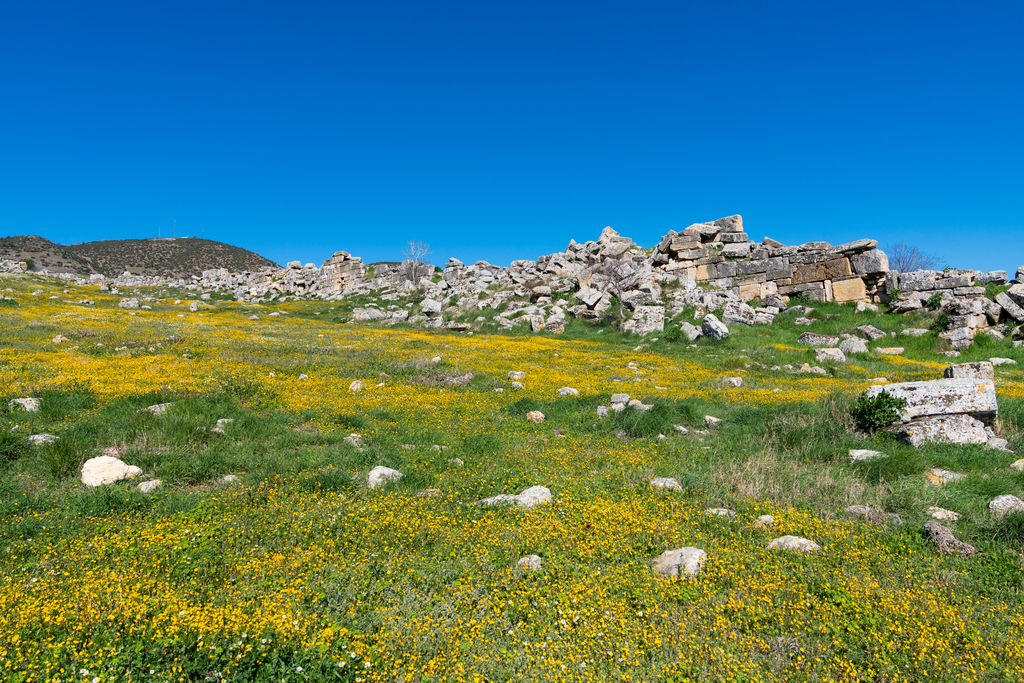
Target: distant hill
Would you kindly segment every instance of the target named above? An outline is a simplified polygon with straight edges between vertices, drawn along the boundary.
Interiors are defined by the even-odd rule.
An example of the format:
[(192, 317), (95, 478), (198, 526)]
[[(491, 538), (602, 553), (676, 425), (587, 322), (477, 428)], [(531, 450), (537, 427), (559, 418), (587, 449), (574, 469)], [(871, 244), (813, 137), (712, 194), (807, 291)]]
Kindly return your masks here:
[(0, 238), (0, 257), (19, 260), (32, 259), (37, 269), (45, 268), (53, 272), (100, 273), (113, 277), (129, 270), (134, 274), (186, 277), (214, 268), (225, 268), (232, 272), (253, 271), (265, 266), (280, 267), (275, 263), (251, 251), (220, 242), (191, 237), (183, 238), (108, 240), (82, 243), (73, 245), (60, 245), (41, 237), (29, 235)]

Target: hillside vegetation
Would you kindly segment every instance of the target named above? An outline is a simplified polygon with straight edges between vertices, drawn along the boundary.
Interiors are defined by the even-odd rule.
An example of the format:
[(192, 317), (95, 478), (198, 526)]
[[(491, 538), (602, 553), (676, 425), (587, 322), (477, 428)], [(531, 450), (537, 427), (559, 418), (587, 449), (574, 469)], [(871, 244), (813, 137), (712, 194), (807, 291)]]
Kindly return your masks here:
[[(0, 279), (0, 371), (0, 656), (6, 680), (169, 681), (1016, 681), (1024, 679), (1024, 514), (993, 515), (986, 504), (997, 494), (1023, 495), (1024, 476), (1009, 466), (1019, 456), (978, 446), (930, 444), (914, 450), (885, 436), (856, 433), (851, 413), (856, 397), (880, 375), (897, 382), (941, 378), (934, 337), (906, 338), (904, 355), (863, 354), (820, 375), (769, 368), (817, 361), (793, 324), (739, 327), (725, 340), (651, 340), (570, 320), (564, 334), (490, 334), (346, 325), (347, 315), (330, 302), (257, 303), (189, 302), (181, 291), (134, 292), (148, 308), (118, 309), (119, 296), (38, 277), (5, 274)], [(997, 367), (1000, 428), (1012, 451), (1024, 451), (1024, 349), (981, 336), (959, 362), (1005, 356), (1018, 362)], [(939, 554), (921, 534), (930, 505), (962, 514), (949, 524), (979, 555)], [(142, 469), (138, 477), (92, 488), (80, 482), (83, 462), (105, 453)], [(650, 563), (666, 550), (690, 547), (707, 552), (702, 572), (680, 578), (655, 576)], [(833, 334), (866, 321), (851, 305), (816, 303), (816, 330)], [(480, 501), (538, 486), (550, 489), (551, 501), (529, 509)], [(930, 324), (923, 313), (869, 316), (886, 333)], [(598, 416), (597, 409), (622, 392), (653, 407)], [(819, 544), (813, 553), (768, 549), (770, 541), (791, 534)], [(379, 465), (405, 476), (371, 489), (367, 477)], [(936, 487), (925, 473), (938, 466), (966, 476)], [(851, 463), (854, 448), (883, 450), (889, 458)], [(844, 510), (854, 503), (899, 516), (857, 517)], [(23, 412), (10, 399), (38, 397), (38, 412)], [(656, 476), (676, 479), (676, 490), (651, 486)], [(28, 443), (38, 433), (60, 437), (47, 445)], [(726, 376), (744, 379), (737, 389), (722, 384)], [(525, 372), (516, 389), (507, 373)], [(169, 403), (160, 415), (145, 408)]]
[(140, 275), (183, 277), (201, 274), (206, 269), (225, 268), (232, 272), (254, 271), (266, 266), (279, 267), (275, 263), (251, 251), (224, 243), (192, 237), (182, 238), (107, 240), (68, 245), (60, 245), (38, 236), (16, 236), (0, 239), (0, 257), (16, 260), (32, 259), (37, 270), (47, 269), (53, 272), (68, 272), (81, 274), (102, 273), (108, 276), (116, 276), (128, 271)]

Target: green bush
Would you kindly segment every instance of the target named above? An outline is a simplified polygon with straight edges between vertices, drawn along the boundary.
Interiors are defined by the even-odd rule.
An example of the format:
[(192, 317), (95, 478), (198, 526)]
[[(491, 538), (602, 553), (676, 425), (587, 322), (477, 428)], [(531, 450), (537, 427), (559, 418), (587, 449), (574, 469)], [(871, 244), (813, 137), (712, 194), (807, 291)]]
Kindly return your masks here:
[(899, 419), (902, 411), (906, 406), (906, 400), (892, 395), (883, 390), (879, 395), (869, 398), (866, 393), (859, 396), (851, 412), (853, 418), (859, 428), (872, 433), (886, 426)]
[(937, 292), (924, 302), (925, 307), (931, 310), (936, 310), (941, 306), (943, 298), (941, 293)]

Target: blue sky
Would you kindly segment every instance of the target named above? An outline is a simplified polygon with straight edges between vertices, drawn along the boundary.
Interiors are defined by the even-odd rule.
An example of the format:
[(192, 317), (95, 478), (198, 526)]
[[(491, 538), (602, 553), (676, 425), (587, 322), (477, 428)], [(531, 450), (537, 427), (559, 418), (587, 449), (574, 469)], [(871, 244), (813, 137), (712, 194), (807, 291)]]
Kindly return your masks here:
[(452, 257), (503, 264), (560, 250), (571, 240), (595, 239), (606, 224), (650, 247), (668, 230), (740, 212), (753, 239), (769, 236), (787, 243), (876, 237), (883, 246), (903, 240), (955, 267), (1014, 270), (1024, 263), (1024, 40), (1024, 3), (620, 2), (287, 2), (36, 2), (4, 3), (0, 23), (0, 234), (39, 234), (62, 243), (153, 236), (161, 229), (234, 243), (275, 259), (318, 263), (342, 248), (369, 261), (399, 259), (403, 243), (416, 238), (432, 244), (435, 264)]

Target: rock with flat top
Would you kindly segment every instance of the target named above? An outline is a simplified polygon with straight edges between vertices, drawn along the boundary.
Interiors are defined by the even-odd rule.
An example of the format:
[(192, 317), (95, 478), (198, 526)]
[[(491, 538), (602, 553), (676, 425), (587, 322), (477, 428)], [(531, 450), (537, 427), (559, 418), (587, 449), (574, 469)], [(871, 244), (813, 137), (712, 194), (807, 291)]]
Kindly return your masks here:
[(949, 483), (960, 481), (966, 478), (966, 475), (938, 468), (933, 468), (924, 473), (929, 484), (939, 486), (943, 486)]
[(16, 410), (22, 410), (26, 412), (37, 412), (41, 406), (41, 401), (37, 398), (19, 398), (13, 399), (9, 402), (9, 409), (13, 411)]
[(526, 419), (530, 422), (534, 424), (538, 424), (542, 423), (545, 419), (545, 415), (539, 411), (529, 411), (526, 415)]
[(914, 447), (919, 447), (926, 443), (983, 444), (987, 444), (990, 438), (986, 432), (984, 423), (966, 414), (943, 416), (932, 416), (914, 419), (910, 422), (891, 428), (891, 432), (904, 442)]
[(704, 336), (711, 339), (720, 340), (729, 336), (729, 332), (728, 327), (724, 324), (713, 314), (708, 314), (703, 318), (702, 325), (702, 332)]
[(156, 404), (139, 410), (136, 412), (148, 412), (158, 417), (164, 415), (169, 407), (174, 404), (169, 402), (167, 403)]
[(896, 383), (868, 388), (866, 393), (869, 398), (879, 395), (883, 390), (895, 397), (905, 399), (907, 404), (903, 411), (902, 420), (908, 420), (921, 417), (961, 414), (969, 414), (980, 420), (989, 421), (995, 418), (998, 413), (994, 383), (988, 380), (976, 380), (964, 378), (914, 382)]
[(650, 480), (650, 486), (653, 488), (678, 491), (682, 492), (682, 487), (676, 479), (667, 477), (657, 477)]
[(826, 361), (830, 362), (843, 363), (847, 362), (846, 356), (842, 350), (838, 348), (815, 348), (814, 351), (817, 361), (820, 362)]
[(579, 392), (577, 389), (570, 387), (561, 387), (557, 392), (558, 396), (563, 397), (575, 396), (579, 396)]
[(868, 461), (876, 459), (889, 457), (888, 455), (878, 451), (866, 449), (851, 449), (849, 452), (851, 462), (859, 462)]
[(930, 516), (941, 521), (956, 521), (960, 519), (961, 515), (953, 511), (947, 510), (940, 507), (930, 506), (926, 512)]
[(834, 347), (838, 345), (840, 341), (839, 337), (835, 336), (820, 334), (809, 332), (805, 332), (798, 338), (797, 343), (810, 346), (819, 347)]
[(994, 380), (994, 368), (992, 362), (981, 362), (954, 364), (946, 367), (944, 371), (944, 378), (951, 379), (955, 379)]

